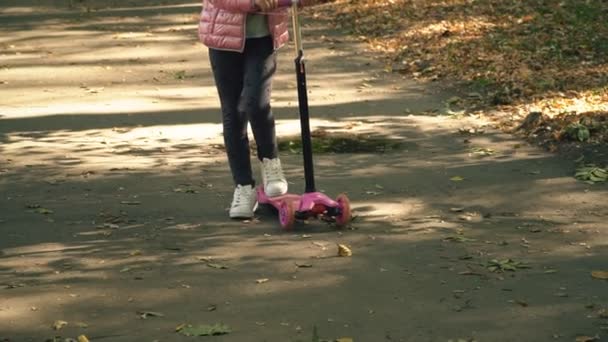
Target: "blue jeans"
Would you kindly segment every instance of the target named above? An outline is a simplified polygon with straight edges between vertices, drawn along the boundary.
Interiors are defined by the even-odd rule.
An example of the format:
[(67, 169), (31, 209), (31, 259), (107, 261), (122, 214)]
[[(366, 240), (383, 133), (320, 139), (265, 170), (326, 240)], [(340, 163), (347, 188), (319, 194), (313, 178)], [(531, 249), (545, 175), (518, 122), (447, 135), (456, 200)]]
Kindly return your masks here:
[(254, 185), (250, 157), (250, 148), (247, 133), (247, 126), (250, 121), (257, 148), (257, 155), (260, 160), (264, 158), (272, 159), (277, 157), (278, 153), (275, 128), (275, 120), (270, 107), (272, 77), (276, 70), (276, 57), (271, 36), (260, 38), (247, 38), (243, 53), (213, 49), (209, 49), (209, 56), (221, 104), (224, 142), (230, 167), (235, 184), (246, 185)]

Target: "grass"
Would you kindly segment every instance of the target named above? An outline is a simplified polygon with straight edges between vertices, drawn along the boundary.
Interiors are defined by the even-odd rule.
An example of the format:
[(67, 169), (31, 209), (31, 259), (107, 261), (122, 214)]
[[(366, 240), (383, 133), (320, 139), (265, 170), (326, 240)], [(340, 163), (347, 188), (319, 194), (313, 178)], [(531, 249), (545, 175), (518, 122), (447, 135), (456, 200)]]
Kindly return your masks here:
[[(342, 134), (330, 134), (332, 135), (313, 136), (312, 141), (312, 147), (313, 153), (384, 153), (396, 150), (402, 148), (402, 142), (396, 140), (378, 137), (373, 137), (366, 135)], [(300, 136), (291, 136), (289, 137), (279, 138), (278, 142), (279, 150), (283, 152), (296, 153), (301, 153), (302, 149), (302, 144)]]

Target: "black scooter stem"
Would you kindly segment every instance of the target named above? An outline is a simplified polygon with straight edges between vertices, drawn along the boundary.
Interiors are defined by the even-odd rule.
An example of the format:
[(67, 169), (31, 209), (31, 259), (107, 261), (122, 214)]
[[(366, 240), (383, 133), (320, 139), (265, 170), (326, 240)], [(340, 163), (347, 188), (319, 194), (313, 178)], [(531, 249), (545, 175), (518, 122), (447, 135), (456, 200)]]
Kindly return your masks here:
[(298, 56), (295, 60), (298, 96), (299, 112), (301, 128), (301, 135), (304, 163), (305, 185), (305, 192), (307, 193), (316, 192), (315, 186), (312, 145), (312, 141), (310, 129), (310, 120), (308, 103), (306, 79), (305, 66), (303, 58), (303, 51), (299, 50)]
[(297, 80), (298, 100), (300, 118), (302, 147), (303, 151), (305, 182), (305, 193), (309, 193), (316, 192), (314, 177), (313, 156), (312, 147), (308, 101), (307, 93), (306, 76), (304, 58), (304, 52), (302, 46), (301, 30), (298, 12), (298, 2), (293, 0), (292, 7), (293, 31), (296, 54), (295, 64)]

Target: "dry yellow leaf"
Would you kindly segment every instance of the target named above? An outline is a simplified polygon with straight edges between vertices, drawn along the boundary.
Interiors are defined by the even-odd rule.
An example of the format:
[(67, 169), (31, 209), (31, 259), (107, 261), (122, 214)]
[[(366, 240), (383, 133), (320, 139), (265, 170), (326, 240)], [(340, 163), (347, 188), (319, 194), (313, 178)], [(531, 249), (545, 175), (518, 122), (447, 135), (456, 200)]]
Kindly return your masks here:
[(349, 337), (341, 337), (343, 338), (339, 338), (334, 342), (354, 342), (354, 339)]
[(592, 271), (591, 274), (592, 277), (597, 279), (608, 280), (608, 271), (596, 270), (594, 271)]
[(347, 246), (342, 244), (338, 244), (338, 256), (343, 257), (348, 257), (352, 256), (352, 250), (348, 247)]
[(260, 284), (268, 282), (270, 280), (267, 278), (260, 278), (262, 279), (257, 279), (256, 282), (258, 284)]
[(82, 335), (78, 336), (77, 340), (79, 341), (77, 342), (89, 342), (89, 340), (85, 335)]
[(59, 330), (63, 328), (64, 326), (68, 325), (68, 322), (66, 321), (60, 320), (56, 320), (53, 324), (53, 326), (52, 326), (54, 330)]

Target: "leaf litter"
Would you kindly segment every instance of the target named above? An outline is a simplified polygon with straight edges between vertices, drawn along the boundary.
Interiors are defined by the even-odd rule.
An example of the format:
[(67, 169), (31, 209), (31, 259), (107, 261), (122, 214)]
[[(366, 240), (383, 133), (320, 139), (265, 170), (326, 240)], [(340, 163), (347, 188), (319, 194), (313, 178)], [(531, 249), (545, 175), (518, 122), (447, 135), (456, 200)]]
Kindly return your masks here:
[(593, 164), (587, 164), (589, 165), (584, 165), (576, 169), (575, 178), (589, 184), (603, 183), (608, 181), (608, 171), (604, 168), (600, 168)]

